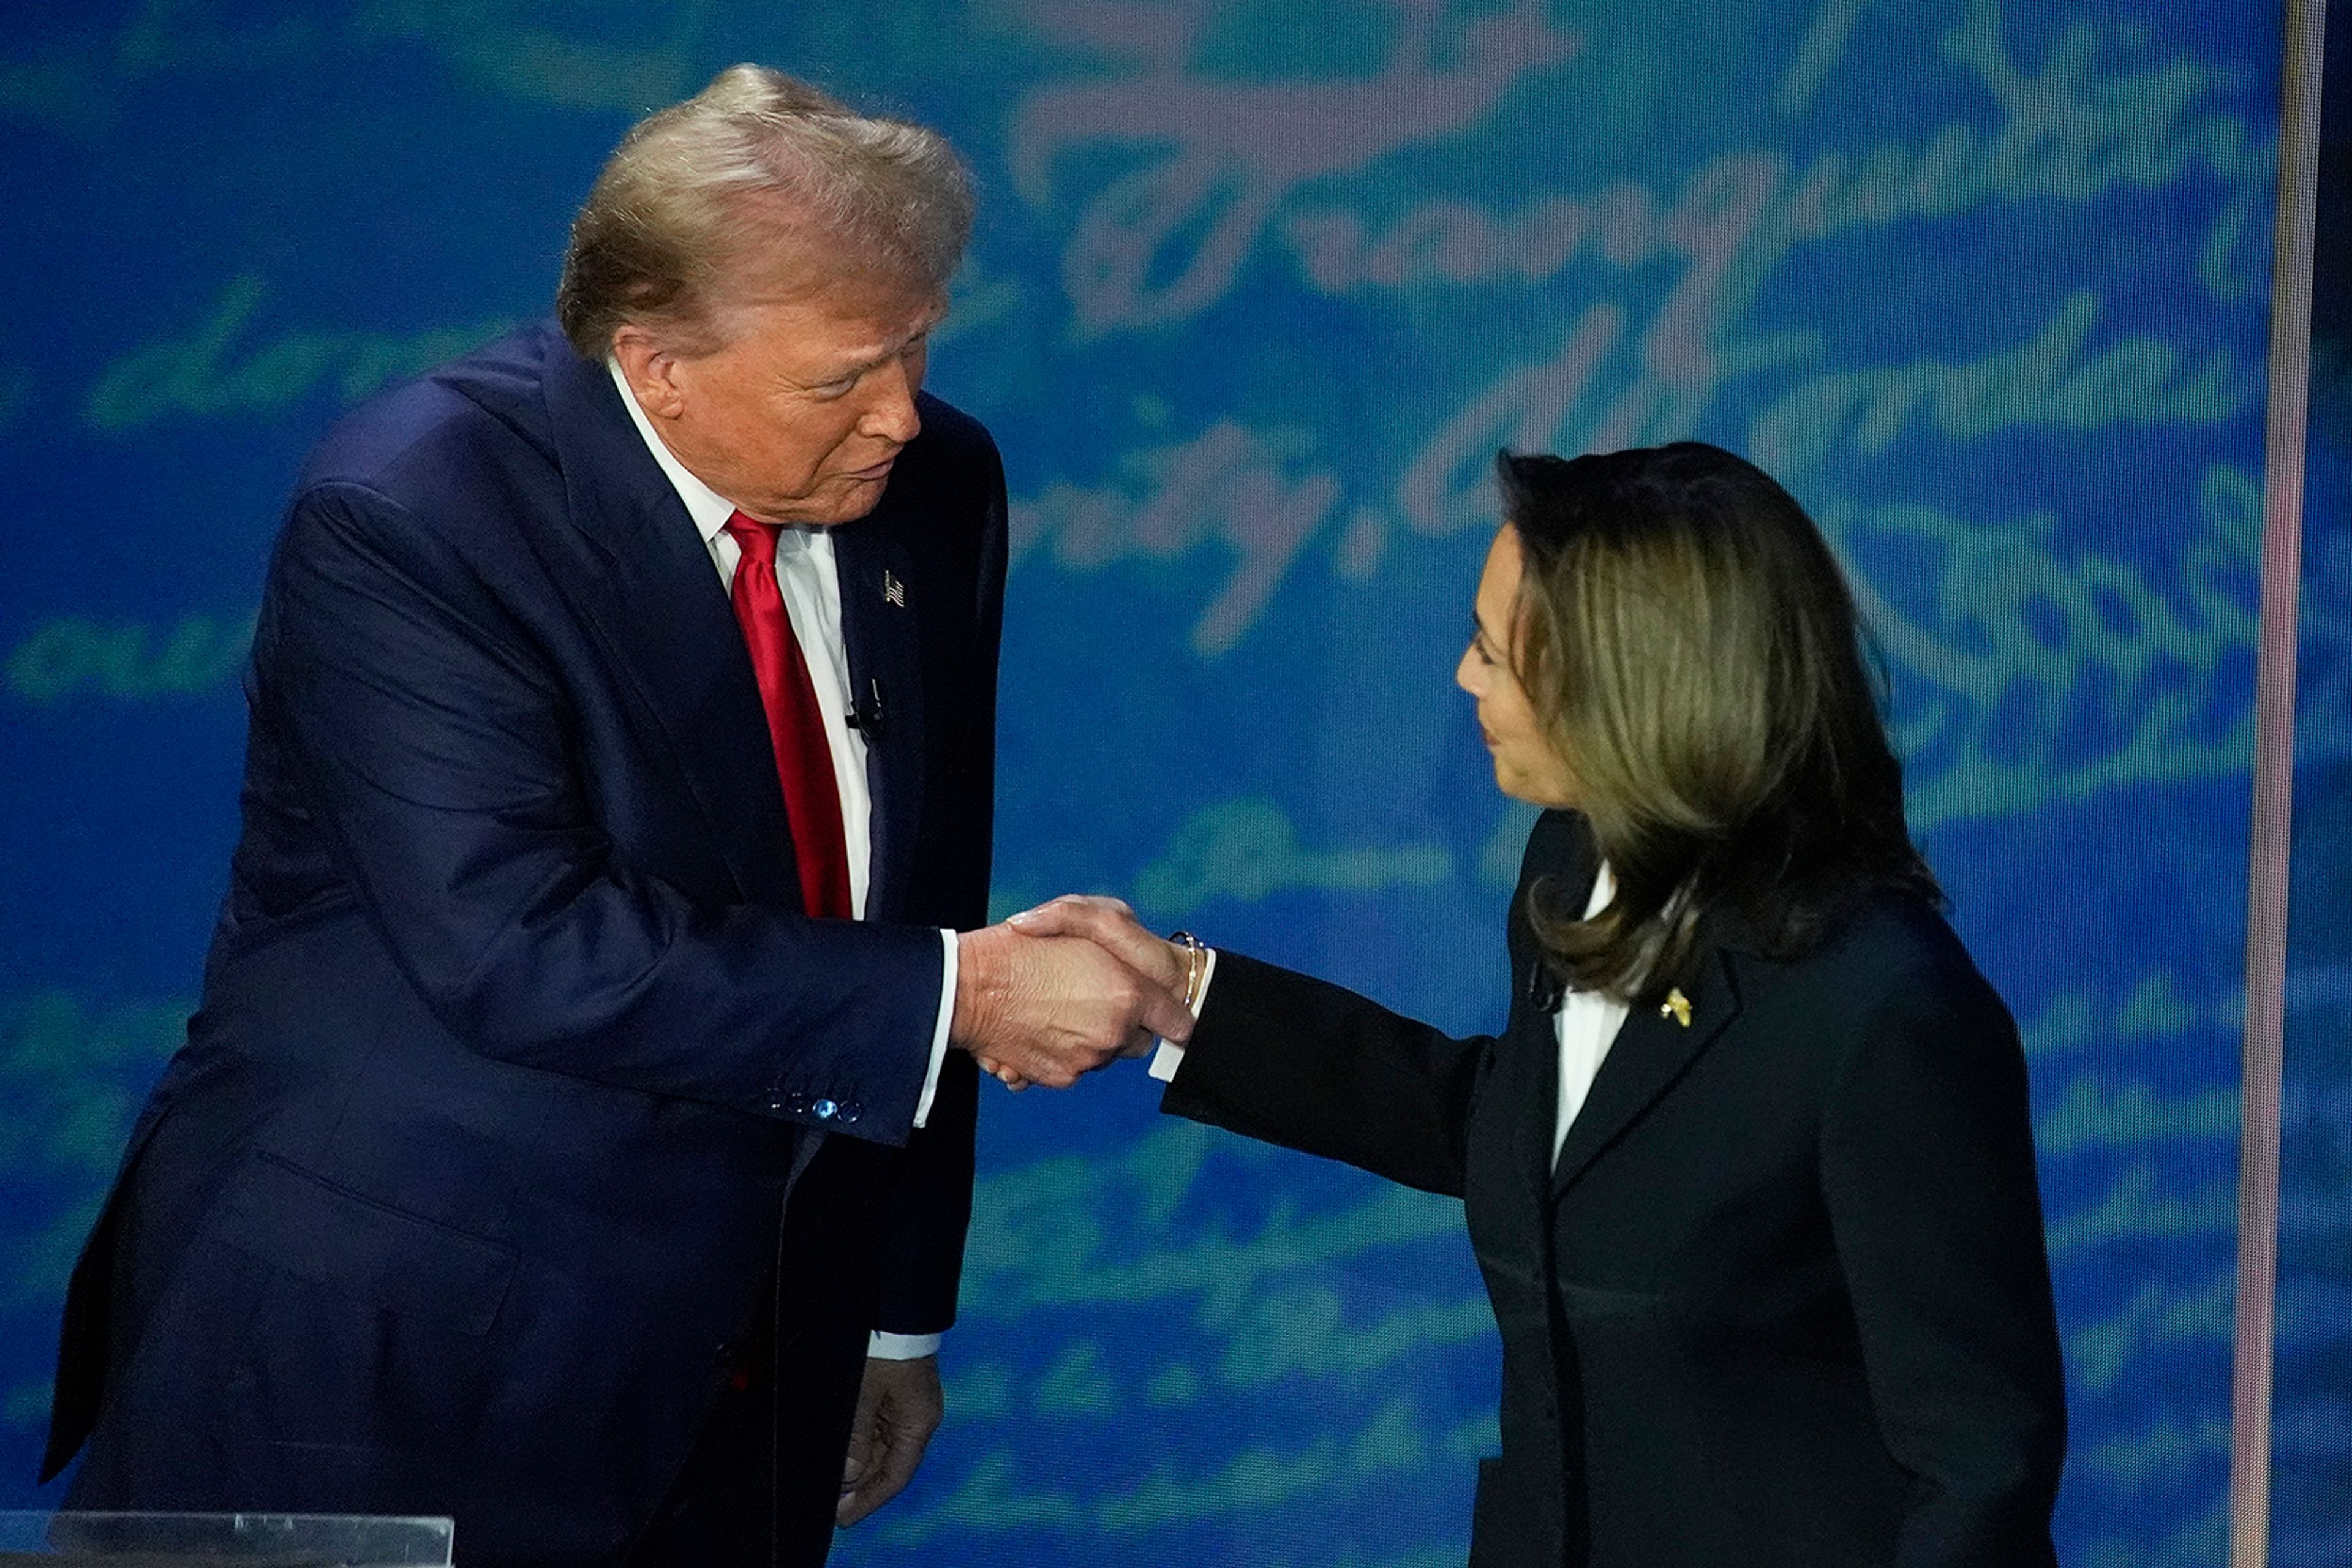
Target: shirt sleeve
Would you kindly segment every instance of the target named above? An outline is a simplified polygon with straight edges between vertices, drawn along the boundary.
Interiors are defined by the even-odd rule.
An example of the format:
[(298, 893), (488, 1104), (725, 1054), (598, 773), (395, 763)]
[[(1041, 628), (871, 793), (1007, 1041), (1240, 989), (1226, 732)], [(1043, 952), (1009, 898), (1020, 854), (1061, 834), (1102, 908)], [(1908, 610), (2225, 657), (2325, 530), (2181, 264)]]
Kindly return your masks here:
[(920, 1359), (938, 1354), (943, 1342), (942, 1334), (898, 1334), (875, 1330), (869, 1336), (868, 1359), (900, 1361)]
[[(1150, 1077), (1163, 1082), (1173, 1082), (1184, 1058), (1184, 1047), (1161, 1038), (1158, 1040), (1155, 1054), (1148, 1070)], [(1214, 977), (1217, 954), (1213, 948), (1204, 950), (1204, 963), (1201, 986), (1190, 1010), (1197, 1022), (1205, 1005)]]
[(948, 1046), (959, 975), (960, 949), (956, 931), (940, 927), (944, 953), (941, 987), (928, 1068), (911, 1124), (918, 1129), (925, 1127), (936, 1093)]

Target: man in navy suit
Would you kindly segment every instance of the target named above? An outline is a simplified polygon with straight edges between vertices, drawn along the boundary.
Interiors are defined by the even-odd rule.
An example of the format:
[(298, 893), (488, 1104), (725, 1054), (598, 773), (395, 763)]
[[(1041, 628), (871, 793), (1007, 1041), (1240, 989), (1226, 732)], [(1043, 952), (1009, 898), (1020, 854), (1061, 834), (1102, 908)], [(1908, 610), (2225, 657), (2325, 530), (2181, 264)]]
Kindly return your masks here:
[(269, 572), (254, 651), (243, 831), (189, 1038), (148, 1103), (68, 1293), (47, 1474), (88, 1445), (69, 1507), (454, 1514), (464, 1564), (818, 1563), (832, 1534), (903, 1486), (940, 1415), (935, 1338), (951, 1321), (971, 1184), (976, 1054), (1009, 1077), (1060, 1083), (1191, 1021), (1180, 1005), (1089, 945), (987, 928), (994, 689), (1006, 542), (1003, 469), (982, 426), (919, 391), (927, 342), (970, 227), (969, 185), (950, 149), (920, 127), (858, 116), (788, 77), (743, 66), (629, 133), (576, 220), (554, 324), (527, 330), (361, 410), (327, 438), (300, 480)]

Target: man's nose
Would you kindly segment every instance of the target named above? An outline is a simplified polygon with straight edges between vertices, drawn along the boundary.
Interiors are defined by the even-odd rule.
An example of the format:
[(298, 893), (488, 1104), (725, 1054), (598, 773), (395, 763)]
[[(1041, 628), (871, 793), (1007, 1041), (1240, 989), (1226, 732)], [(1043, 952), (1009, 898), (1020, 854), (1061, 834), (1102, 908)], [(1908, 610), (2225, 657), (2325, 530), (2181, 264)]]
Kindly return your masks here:
[(887, 439), (902, 446), (912, 441), (919, 432), (920, 422), (915, 401), (917, 384), (903, 361), (895, 361), (877, 368), (873, 374), (874, 391), (858, 425), (862, 434)]

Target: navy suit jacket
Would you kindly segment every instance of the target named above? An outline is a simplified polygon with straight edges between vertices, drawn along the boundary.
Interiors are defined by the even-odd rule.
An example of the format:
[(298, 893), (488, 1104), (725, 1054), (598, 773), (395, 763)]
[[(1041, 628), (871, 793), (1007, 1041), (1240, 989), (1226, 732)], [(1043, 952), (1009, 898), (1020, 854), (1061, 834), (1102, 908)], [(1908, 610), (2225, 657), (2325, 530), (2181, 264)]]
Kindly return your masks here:
[(806, 919), (770, 739), (741, 637), (699, 534), (630, 421), (611, 378), (542, 324), (384, 396), (331, 433), (300, 480), (268, 574), (247, 688), (251, 721), (241, 837), (190, 1036), (147, 1105), (68, 1293), (47, 1474), (89, 1439), (72, 1506), (455, 1513), (463, 1562), (610, 1561), (646, 1522), (681, 1463), (739, 1340), (778, 1279), (784, 1439), (835, 1481), (869, 1328), (932, 1332), (950, 1323), (970, 1199), (976, 1080), (969, 1057), (950, 1054), (926, 1130), (911, 1129), (940, 1002), (942, 928), (986, 920), (995, 678), (1005, 553), (1003, 468), (983, 428), (929, 396), (877, 511), (835, 533), (849, 670), (866, 719), (874, 827), (867, 921)]

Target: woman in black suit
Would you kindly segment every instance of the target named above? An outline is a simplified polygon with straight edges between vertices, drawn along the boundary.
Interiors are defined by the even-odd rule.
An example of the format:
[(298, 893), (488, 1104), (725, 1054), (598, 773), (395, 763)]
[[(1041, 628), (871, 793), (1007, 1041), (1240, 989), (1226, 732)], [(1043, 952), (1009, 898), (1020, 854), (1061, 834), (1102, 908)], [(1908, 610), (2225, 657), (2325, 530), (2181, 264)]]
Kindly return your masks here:
[(1505, 515), (1475, 596), (1476, 633), (1461, 663), (1504, 792), (1549, 808), (1532, 832), (1508, 925), (1513, 998), (1504, 1033), (1457, 1040), (1307, 975), (1149, 936), (1112, 900), (1063, 900), (1024, 919), (1033, 932), (1089, 935), (1165, 983), (1206, 992), (1162, 1109), (1462, 1198), (1503, 1340), (1502, 1455), (1479, 1466), (1473, 1568), (2041, 1568), (2054, 1562), (2049, 1526), (2064, 1442), (2060, 1360), (2031, 1142), (2026, 1069), (2011, 1018), (1937, 911), (1941, 895), (1906, 836), (1898, 765), (1885, 738), (1849, 593), (1813, 523), (1777, 483), (1728, 452), (1685, 444), (1601, 457), (1500, 458)]

